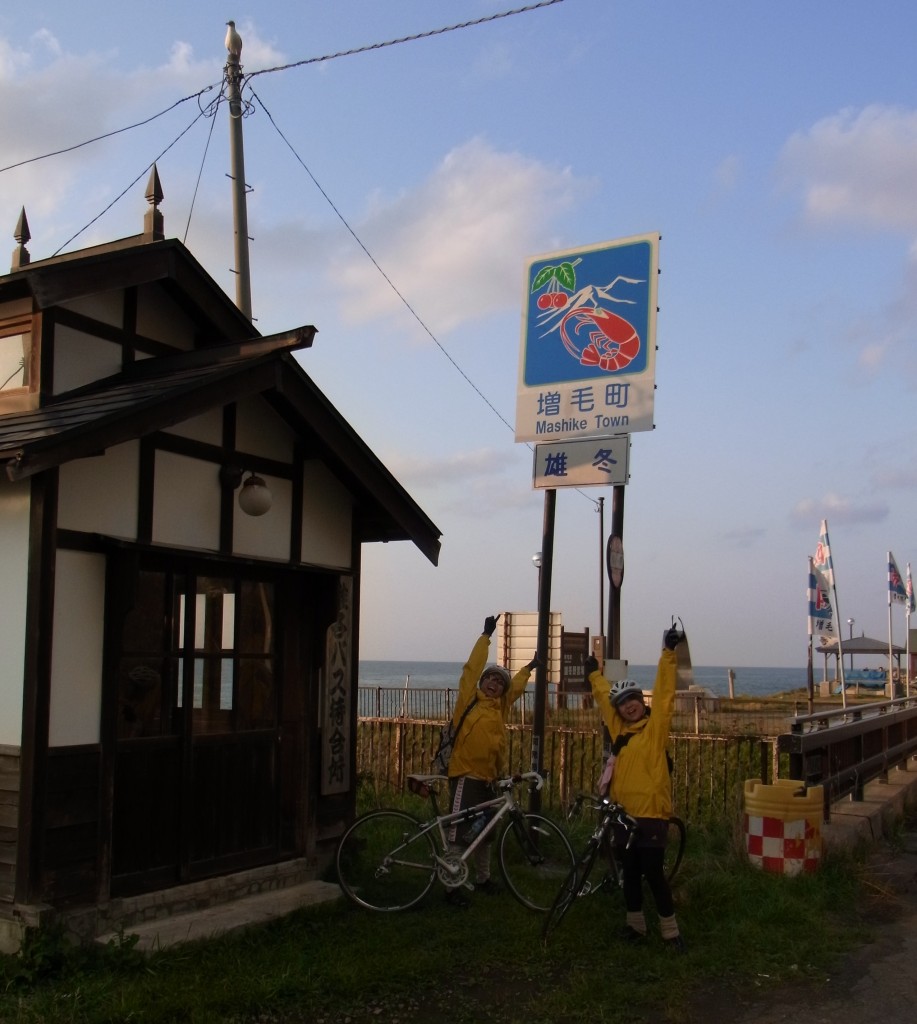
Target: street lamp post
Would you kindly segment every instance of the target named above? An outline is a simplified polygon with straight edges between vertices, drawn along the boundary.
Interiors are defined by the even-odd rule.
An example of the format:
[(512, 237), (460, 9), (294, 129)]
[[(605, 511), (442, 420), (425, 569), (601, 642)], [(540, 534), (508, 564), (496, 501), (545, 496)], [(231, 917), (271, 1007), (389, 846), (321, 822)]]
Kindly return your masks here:
[[(855, 623), (855, 619), (851, 618), (848, 618), (847, 622), (849, 629), (849, 638), (852, 643), (853, 637), (853, 627)], [(850, 671), (853, 672), (853, 654), (851, 650), (850, 657)]]

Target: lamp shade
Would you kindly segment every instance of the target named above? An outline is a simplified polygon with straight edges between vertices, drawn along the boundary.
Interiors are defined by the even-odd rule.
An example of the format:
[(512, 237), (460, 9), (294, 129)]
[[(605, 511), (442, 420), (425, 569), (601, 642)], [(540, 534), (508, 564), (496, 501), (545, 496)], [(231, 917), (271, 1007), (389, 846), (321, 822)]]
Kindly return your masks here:
[(261, 478), (252, 473), (244, 482), (238, 500), (239, 506), (247, 515), (255, 517), (260, 516), (269, 511), (272, 505), (272, 493)]

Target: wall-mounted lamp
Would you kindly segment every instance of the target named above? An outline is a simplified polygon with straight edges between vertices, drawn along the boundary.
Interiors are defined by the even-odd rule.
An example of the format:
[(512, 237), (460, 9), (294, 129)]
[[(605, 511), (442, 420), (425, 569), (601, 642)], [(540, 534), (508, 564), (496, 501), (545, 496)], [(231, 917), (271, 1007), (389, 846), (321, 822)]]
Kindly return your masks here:
[(236, 490), (241, 485), (238, 501), (241, 510), (248, 515), (255, 517), (263, 515), (270, 510), (272, 503), (272, 494), (263, 479), (251, 471), (249, 477), (242, 483), (243, 469), (233, 466), (222, 466), (220, 470), (220, 479), (222, 484)]

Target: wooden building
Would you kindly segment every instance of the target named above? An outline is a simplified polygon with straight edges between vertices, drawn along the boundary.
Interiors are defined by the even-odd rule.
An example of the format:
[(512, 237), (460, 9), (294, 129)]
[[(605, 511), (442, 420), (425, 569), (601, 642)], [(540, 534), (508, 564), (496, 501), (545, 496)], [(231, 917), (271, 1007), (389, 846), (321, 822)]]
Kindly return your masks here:
[(116, 900), (265, 865), (293, 862), (317, 873), (354, 806), (354, 749), (362, 544), (409, 540), (436, 564), (440, 532), (311, 380), (294, 355), (312, 346), (313, 326), (263, 338), (177, 239), (165, 239), (155, 206), (141, 235), (55, 258), (31, 261), (24, 214), (17, 230), (12, 270), (0, 279), (0, 574), (2, 657), (0, 668), (0, 949), (47, 915), (63, 916), (87, 936), (113, 925), (105, 910)]

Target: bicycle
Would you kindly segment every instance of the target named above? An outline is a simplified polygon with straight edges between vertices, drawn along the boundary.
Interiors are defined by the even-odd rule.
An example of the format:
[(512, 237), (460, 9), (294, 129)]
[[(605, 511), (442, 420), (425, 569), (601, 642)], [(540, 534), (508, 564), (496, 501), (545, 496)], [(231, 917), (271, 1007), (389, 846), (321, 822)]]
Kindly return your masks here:
[[(541, 939), (546, 944), (550, 934), (557, 928), (577, 899), (605, 890), (619, 890), (623, 888), (623, 875), (613, 840), (615, 825), (624, 830), (626, 837), (624, 848), (628, 849), (635, 840), (639, 826), (637, 820), (626, 812), (623, 806), (606, 798), (583, 794), (578, 796), (567, 816), (569, 821), (580, 814), (584, 805), (599, 813), (599, 818), (581, 853), (562, 884), (544, 922)], [(686, 829), (683, 821), (673, 814), (669, 819), (669, 839), (666, 845), (665, 876), (668, 882), (672, 882), (682, 862), (686, 840)], [(601, 878), (594, 882), (589, 879), (600, 853), (607, 866)]]
[[(339, 884), (347, 897), (361, 907), (378, 912), (396, 912), (415, 906), (425, 897), (437, 879), (449, 890), (474, 889), (469, 879), (469, 857), (505, 823), (496, 841), (499, 869), (509, 892), (527, 908), (544, 913), (551, 907), (559, 883), (575, 864), (574, 852), (563, 830), (546, 816), (524, 812), (514, 797), (514, 788), (526, 780), (539, 790), (545, 781), (539, 773), (529, 772), (495, 781), (495, 797), (454, 813), (440, 814), (437, 796), (448, 778), (436, 775), (408, 775), (409, 791), (430, 799), (433, 815), (424, 821), (405, 811), (389, 809), (371, 811), (358, 818), (341, 836), (335, 856)], [(446, 836), (453, 826), (469, 828), (476, 819), (485, 823), (467, 847), (455, 847)]]

